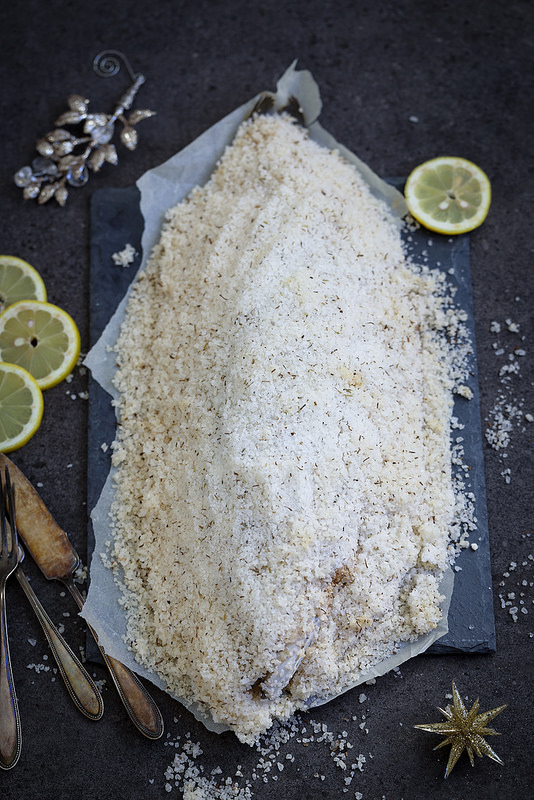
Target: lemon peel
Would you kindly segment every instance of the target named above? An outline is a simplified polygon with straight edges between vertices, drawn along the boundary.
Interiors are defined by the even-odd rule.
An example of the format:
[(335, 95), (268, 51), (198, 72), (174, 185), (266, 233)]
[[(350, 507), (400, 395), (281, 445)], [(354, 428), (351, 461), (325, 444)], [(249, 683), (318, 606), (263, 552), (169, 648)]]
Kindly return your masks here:
[(0, 367), (0, 452), (6, 453), (18, 449), (32, 437), (41, 424), (44, 406), (42, 392), (34, 378), (24, 369), (16, 365), (1, 362)]
[(80, 352), (80, 336), (76, 324), (70, 315), (62, 309), (49, 302), (35, 301), (20, 301), (10, 306), (0, 314), (0, 360), (23, 367), (33, 376), (41, 389), (48, 389), (63, 380), (74, 368)]
[(23, 300), (30, 300), (47, 301), (46, 287), (38, 271), (26, 261), (18, 257), (10, 255), (0, 255), (0, 312), (13, 303)]
[(443, 234), (455, 235), (469, 232), (482, 224), (488, 213), (491, 202), (491, 183), (482, 169), (472, 162), (464, 158), (452, 156), (441, 156), (422, 163), (412, 171), (406, 182), (404, 193), (408, 208), (412, 216), (422, 225), (432, 231)]

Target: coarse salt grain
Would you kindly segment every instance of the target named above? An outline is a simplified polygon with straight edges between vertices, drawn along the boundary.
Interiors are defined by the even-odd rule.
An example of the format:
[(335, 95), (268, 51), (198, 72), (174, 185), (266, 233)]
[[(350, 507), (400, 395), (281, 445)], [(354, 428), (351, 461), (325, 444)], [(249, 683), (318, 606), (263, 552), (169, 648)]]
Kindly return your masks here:
[(135, 257), (137, 253), (134, 247), (129, 243), (127, 243), (123, 250), (116, 252), (112, 254), (112, 259), (115, 264), (122, 267), (127, 267), (131, 265), (134, 261)]

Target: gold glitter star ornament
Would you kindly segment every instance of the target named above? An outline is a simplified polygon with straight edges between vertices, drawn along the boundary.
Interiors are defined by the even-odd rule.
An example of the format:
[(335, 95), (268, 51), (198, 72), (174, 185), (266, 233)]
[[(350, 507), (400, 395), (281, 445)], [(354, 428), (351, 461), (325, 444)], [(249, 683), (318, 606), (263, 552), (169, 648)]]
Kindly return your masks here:
[(466, 750), (472, 766), (474, 766), (474, 754), (481, 756), (485, 755), (502, 765), (501, 759), (483, 737), (499, 734), (492, 727), (486, 727), (488, 723), (502, 711), (507, 705), (503, 705), (489, 711), (479, 714), (479, 702), (478, 698), (468, 712), (453, 681), (452, 685), (453, 699), (452, 706), (448, 705), (445, 709), (438, 708), (448, 721), (424, 725), (414, 725), (418, 729), (438, 734), (447, 737), (434, 748), (435, 750), (448, 745), (452, 745), (444, 777), (448, 777), (464, 750)]

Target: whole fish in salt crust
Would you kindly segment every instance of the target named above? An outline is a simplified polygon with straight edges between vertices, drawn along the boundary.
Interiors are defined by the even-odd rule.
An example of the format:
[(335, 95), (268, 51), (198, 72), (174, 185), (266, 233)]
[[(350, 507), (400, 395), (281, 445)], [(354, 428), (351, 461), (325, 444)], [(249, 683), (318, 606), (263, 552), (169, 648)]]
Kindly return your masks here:
[(442, 277), (410, 263), (403, 250), (398, 220), (345, 158), (315, 143), (288, 115), (257, 115), (242, 124), (209, 181), (168, 212), (159, 241), (133, 287), (115, 350), (118, 432), (114, 447), (115, 489), (112, 507), (113, 559), (119, 571), (127, 619), (127, 639), (137, 660), (162, 679), (168, 690), (233, 729), (242, 741), (252, 742), (273, 723), (318, 699), (338, 694), (405, 643), (433, 630), (441, 618), (439, 582), (447, 565), (447, 548), (455, 510), (449, 439), (454, 354), (443, 333), (449, 324)]

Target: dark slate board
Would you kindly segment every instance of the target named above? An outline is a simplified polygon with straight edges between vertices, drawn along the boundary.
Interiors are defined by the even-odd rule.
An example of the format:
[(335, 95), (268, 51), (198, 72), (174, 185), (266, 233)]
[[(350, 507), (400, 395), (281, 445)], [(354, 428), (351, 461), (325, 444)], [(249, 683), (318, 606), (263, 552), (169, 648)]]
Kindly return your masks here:
[[(455, 433), (464, 438), (465, 461), (470, 467), (469, 477), (470, 489), (475, 496), (475, 514), (478, 521), (477, 529), (470, 538), (478, 544), (477, 552), (467, 548), (457, 558), (454, 588), (449, 613), (449, 631), (426, 652), (435, 654), (454, 653), (487, 653), (495, 651), (495, 635), (487, 512), (476, 356), (470, 366), (471, 377), (469, 384), (475, 396), (469, 401), (459, 397), (455, 403), (454, 414), (465, 427)], [(140, 264), (143, 221), (139, 208), (139, 191), (134, 187), (123, 189), (104, 189), (95, 191), (92, 197), (91, 214), (90, 333), (91, 345), (95, 343), (128, 287)], [(468, 236), (446, 237), (420, 230), (413, 233), (411, 247), (414, 254), (425, 252), (428, 266), (454, 272), (448, 275), (449, 282), (457, 285), (456, 301), (468, 314), (468, 326), (475, 345), (474, 315), (471, 285)], [(89, 400), (88, 507), (93, 509), (109, 470), (111, 454), (100, 449), (101, 442), (111, 443), (114, 439), (115, 417), (109, 395), (90, 378)], [(123, 268), (113, 264), (112, 255), (124, 249), (127, 243), (132, 244), (138, 254), (131, 267)], [(88, 638), (88, 658), (99, 661), (98, 653)], [(95, 544), (91, 528), (87, 547), (90, 554)], [(392, 183), (402, 188), (403, 179), (392, 179)]]
[[(126, 292), (139, 267), (141, 260), (141, 241), (144, 223), (139, 207), (139, 191), (134, 187), (124, 189), (111, 189), (97, 190), (92, 196), (90, 214), (90, 347), (96, 343), (118, 304)], [(96, 504), (110, 467), (110, 452), (104, 453), (99, 444), (103, 442), (111, 443), (115, 437), (115, 415), (110, 402), (110, 396), (90, 377), (88, 432), (89, 436), (88, 469), (88, 507), (90, 511)], [(115, 265), (112, 258), (113, 254), (122, 251), (128, 242), (134, 247), (137, 254), (131, 266), (125, 268)]]

